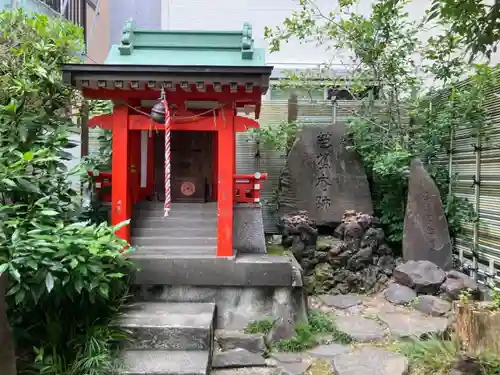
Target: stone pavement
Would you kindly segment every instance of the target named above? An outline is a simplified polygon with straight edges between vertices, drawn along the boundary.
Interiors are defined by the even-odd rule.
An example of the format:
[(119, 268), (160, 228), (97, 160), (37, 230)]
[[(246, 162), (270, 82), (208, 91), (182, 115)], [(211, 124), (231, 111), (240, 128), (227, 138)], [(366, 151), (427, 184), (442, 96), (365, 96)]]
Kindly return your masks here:
[(353, 343), (349, 345), (344, 345), (333, 342), (333, 338), (324, 337), (322, 345), (301, 353), (271, 353), (269, 358), (263, 359), (264, 337), (236, 332), (216, 332), (216, 340), (221, 350), (227, 351), (214, 353), (212, 375), (367, 375), (408, 375), (408, 361), (404, 356), (382, 349), (395, 339), (428, 334), (438, 334), (444, 332), (450, 323), (447, 317), (435, 317), (404, 306), (391, 303), (381, 294), (371, 297), (352, 295), (328, 295), (309, 298), (310, 307), (333, 313), (337, 316), (336, 325), (339, 331), (351, 336)]

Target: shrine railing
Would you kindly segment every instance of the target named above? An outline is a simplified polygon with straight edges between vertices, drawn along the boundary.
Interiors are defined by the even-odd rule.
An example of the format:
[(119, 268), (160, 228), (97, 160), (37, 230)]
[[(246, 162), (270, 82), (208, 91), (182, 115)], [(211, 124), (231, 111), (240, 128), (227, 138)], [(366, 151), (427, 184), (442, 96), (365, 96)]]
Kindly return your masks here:
[(88, 171), (89, 176), (93, 177), (95, 191), (101, 202), (111, 202), (111, 195), (112, 173), (110, 172)]
[[(267, 178), (267, 173), (260, 173), (258, 172), (254, 174), (240, 174), (234, 175), (235, 189), (235, 203), (260, 203), (261, 181), (266, 180)], [(93, 177), (94, 187), (96, 193), (100, 201), (105, 202), (111, 202), (112, 173), (110, 172), (88, 171), (89, 176)]]
[(267, 173), (260, 173), (258, 172), (254, 174), (238, 174), (234, 175), (235, 187), (235, 203), (260, 203), (260, 199), (261, 185), (260, 181), (267, 179)]

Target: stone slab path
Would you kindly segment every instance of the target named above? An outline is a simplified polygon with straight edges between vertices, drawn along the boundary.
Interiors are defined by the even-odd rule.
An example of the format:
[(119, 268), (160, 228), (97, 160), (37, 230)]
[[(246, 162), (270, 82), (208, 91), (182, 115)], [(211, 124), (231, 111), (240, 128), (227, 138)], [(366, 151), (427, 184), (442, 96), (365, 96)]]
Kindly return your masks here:
[[(219, 368), (212, 370), (212, 375), (365, 375), (408, 375), (408, 361), (403, 355), (382, 349), (389, 341), (407, 337), (443, 333), (449, 325), (448, 318), (431, 316), (401, 304), (400, 300), (408, 297), (389, 298), (383, 293), (374, 296), (344, 295), (335, 296), (329, 295), (309, 297), (309, 307), (335, 314), (337, 329), (353, 338), (353, 343), (349, 345), (337, 344), (325, 336), (322, 345), (302, 353), (271, 353), (270, 357), (261, 361), (258, 356), (263, 344), (258, 336), (239, 333), (219, 332), (219, 345), (230, 352), (225, 354), (215, 352), (213, 362)], [(244, 359), (241, 364), (237, 364), (238, 359)], [(231, 357), (236, 361), (231, 364)], [(254, 352), (257, 356), (245, 351)], [(395, 300), (392, 304), (388, 299)]]

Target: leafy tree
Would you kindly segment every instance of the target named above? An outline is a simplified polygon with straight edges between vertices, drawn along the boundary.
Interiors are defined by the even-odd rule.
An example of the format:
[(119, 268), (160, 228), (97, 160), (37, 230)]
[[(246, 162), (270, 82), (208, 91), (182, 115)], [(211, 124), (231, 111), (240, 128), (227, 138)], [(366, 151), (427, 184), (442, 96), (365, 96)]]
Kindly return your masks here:
[(74, 24), (42, 15), (29, 16), (20, 10), (0, 12), (0, 274), (9, 275), (10, 281), (7, 295), (9, 314), (18, 346), (21, 372), (28, 366), (41, 374), (102, 375), (109, 373), (112, 365), (111, 344), (115, 334), (109, 326), (110, 320), (115, 317), (127, 290), (125, 276), (131, 269), (131, 264), (121, 253), (125, 245), (106, 224), (96, 225), (78, 221), (81, 210), (81, 199), (70, 186), (69, 177), (73, 172), (67, 170), (63, 162), (72, 156), (65, 150), (75, 146), (68, 141), (68, 131), (73, 125), (70, 111), (78, 102), (71, 88), (64, 85), (60, 68), (61, 64), (78, 61), (82, 43), (82, 30)]
[[(468, 203), (450, 193), (452, 181), (440, 158), (450, 151), (450, 133), (464, 124), (476, 124), (478, 132), (484, 132), (486, 114), (484, 93), (494, 84), (492, 71), (483, 66), (467, 67), (460, 52), (464, 46), (464, 40), (452, 34), (444, 21), (440, 21), (444, 32), (429, 39), (426, 43), (422, 43), (419, 34), (429, 20), (411, 21), (406, 11), (407, 0), (378, 0), (374, 2), (369, 16), (357, 15), (353, 10), (356, 0), (339, 0), (339, 7), (325, 12), (318, 8), (314, 2), (309, 0), (299, 0), (300, 10), (292, 13), (280, 26), (266, 29), (265, 33), (272, 51), (277, 51), (282, 43), (294, 38), (307, 42), (319, 43), (334, 54), (339, 51), (347, 52), (352, 61), (347, 64), (353, 83), (350, 89), (359, 106), (349, 121), (351, 146), (362, 158), (370, 180), (376, 214), (379, 216), (393, 245), (401, 245), (409, 172), (409, 164), (412, 158), (419, 157), (426, 163), (441, 190), (452, 235), (456, 235), (464, 221), (472, 219), (472, 212)], [(456, 86), (462, 72), (476, 69), (477, 73), (469, 86)], [(423, 80), (429, 77), (439, 84), (439, 88), (449, 90), (425, 94)], [(436, 96), (441, 98), (433, 108)], [(296, 75), (292, 80), (300, 81)]]
[(490, 59), (492, 53), (496, 52), (498, 43), (500, 39), (500, 24), (498, 21), (500, 17), (500, 0), (495, 0), (491, 3), (483, 0), (433, 0), (432, 5), (429, 11), (429, 19), (439, 19), (448, 25), (451, 33), (462, 40), (467, 47), (471, 61), (481, 53)]

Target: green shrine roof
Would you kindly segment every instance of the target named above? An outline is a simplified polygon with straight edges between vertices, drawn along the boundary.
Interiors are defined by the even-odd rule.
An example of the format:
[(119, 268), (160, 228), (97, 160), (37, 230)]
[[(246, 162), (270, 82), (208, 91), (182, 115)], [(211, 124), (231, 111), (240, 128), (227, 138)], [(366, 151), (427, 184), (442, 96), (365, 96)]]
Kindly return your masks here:
[(105, 62), (106, 65), (120, 65), (181, 66), (260, 67), (265, 66), (265, 50), (261, 48), (255, 48), (252, 36), (252, 26), (246, 22), (241, 30), (237, 31), (178, 31), (174, 30), (162, 31), (137, 29), (134, 21), (130, 20), (125, 25), (120, 45), (113, 45)]

